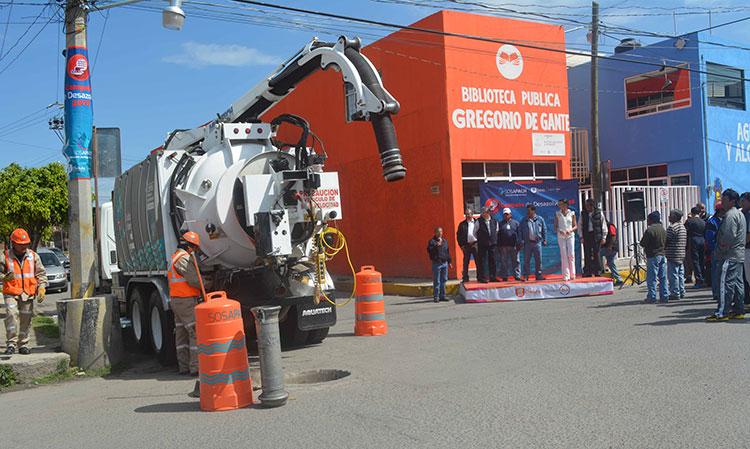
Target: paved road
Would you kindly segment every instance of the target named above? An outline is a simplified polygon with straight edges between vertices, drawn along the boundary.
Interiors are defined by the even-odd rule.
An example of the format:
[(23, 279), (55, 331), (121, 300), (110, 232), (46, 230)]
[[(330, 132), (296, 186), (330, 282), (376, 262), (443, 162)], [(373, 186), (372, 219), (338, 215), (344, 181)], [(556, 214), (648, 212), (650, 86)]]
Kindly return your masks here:
[(349, 370), (352, 376), (327, 384), (290, 386), (291, 400), (286, 407), (269, 410), (255, 408), (221, 413), (200, 413), (196, 401), (185, 396), (194, 383), (144, 362), (124, 373), (104, 379), (83, 380), (0, 395), (3, 447), (158, 448), (175, 447), (370, 448), (569, 447), (573, 448), (750, 447), (748, 383), (750, 379), (750, 322), (703, 323), (701, 319), (713, 309), (707, 294), (693, 294), (679, 303), (662, 306), (641, 304), (643, 293), (631, 289), (627, 295), (518, 303), (459, 305), (394, 297), (386, 298), (390, 333), (387, 337), (353, 338), (352, 306), (344, 307), (340, 322), (323, 345), (284, 353), (287, 372), (331, 368)]

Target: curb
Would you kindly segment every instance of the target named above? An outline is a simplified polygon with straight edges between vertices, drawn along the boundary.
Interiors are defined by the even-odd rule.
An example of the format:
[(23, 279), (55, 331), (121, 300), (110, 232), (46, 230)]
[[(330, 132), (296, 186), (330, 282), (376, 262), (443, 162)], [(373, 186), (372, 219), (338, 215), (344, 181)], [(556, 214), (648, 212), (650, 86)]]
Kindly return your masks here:
[(29, 355), (21, 355), (17, 354), (7, 357), (3, 356), (0, 360), (0, 367), (6, 366), (10, 367), (14, 374), (16, 383), (21, 384), (30, 384), (36, 379), (61, 372), (67, 371), (70, 365), (70, 356), (65, 353), (37, 353), (33, 352)]

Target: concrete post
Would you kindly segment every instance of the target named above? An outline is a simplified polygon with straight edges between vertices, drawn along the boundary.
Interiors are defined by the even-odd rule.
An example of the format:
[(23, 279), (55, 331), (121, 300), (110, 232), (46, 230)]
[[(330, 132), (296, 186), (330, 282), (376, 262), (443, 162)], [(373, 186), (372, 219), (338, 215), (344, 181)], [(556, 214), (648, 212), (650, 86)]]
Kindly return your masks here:
[[(71, 297), (78, 298), (90, 295), (94, 284), (95, 267), (94, 262), (95, 251), (93, 239), (94, 231), (92, 207), (92, 191), (90, 179), (86, 178), (69, 179), (68, 183), (69, 205), (69, 245), (71, 280)], [(69, 0), (67, 4), (65, 17), (66, 31), (66, 48), (87, 48), (86, 17), (86, 12), (81, 1), (77, 0)], [(66, 66), (66, 78), (69, 70)], [(65, 136), (67, 141), (72, 136)], [(70, 103), (66, 101), (66, 109)]]
[(279, 328), (279, 316), (280, 306), (261, 306), (252, 308), (255, 320), (261, 375), (262, 392), (259, 399), (264, 407), (277, 407), (285, 405), (289, 395), (285, 390), (284, 377), (281, 354), (281, 348)]
[(60, 332), (60, 338), (62, 351), (70, 355), (71, 364), (84, 370), (99, 369), (115, 365), (122, 359), (123, 345), (120, 324), (119, 305), (117, 299), (111, 295), (80, 299), (62, 300), (57, 302), (58, 321)]

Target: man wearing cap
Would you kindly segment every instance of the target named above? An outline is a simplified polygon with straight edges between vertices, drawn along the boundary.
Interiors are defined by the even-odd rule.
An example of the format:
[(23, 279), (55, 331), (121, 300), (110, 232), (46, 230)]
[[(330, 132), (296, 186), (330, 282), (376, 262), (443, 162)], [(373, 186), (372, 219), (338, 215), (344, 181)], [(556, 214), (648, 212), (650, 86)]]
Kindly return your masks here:
[(477, 221), (473, 216), (473, 211), (470, 207), (465, 209), (465, 219), (458, 226), (456, 235), (458, 244), (463, 253), (463, 263), (462, 282), (469, 282), (469, 263), (472, 257), (478, 266), (477, 231)]
[(546, 224), (542, 216), (537, 215), (535, 204), (527, 204), (527, 214), (519, 224), (518, 231), (518, 245), (523, 247), (524, 261), (523, 269), (525, 280), (529, 281), (531, 257), (535, 258), (535, 272), (536, 280), (544, 280), (542, 273), (542, 262), (541, 258), (542, 246), (547, 246), (546, 231)]
[(192, 375), (198, 375), (198, 359), (195, 328), (195, 319), (194, 310), (199, 298), (202, 296), (200, 280), (200, 274), (195, 257), (200, 245), (200, 238), (195, 232), (189, 231), (183, 234), (179, 245), (172, 257), (168, 273), (171, 308), (173, 312), (175, 321), (175, 342), (179, 374)]
[(685, 275), (684, 264), (686, 253), (687, 235), (687, 231), (682, 222), (682, 211), (675, 209), (671, 209), (669, 217), (669, 225), (666, 232), (666, 244), (665, 253), (667, 260), (667, 267), (670, 291), (669, 300), (678, 300), (684, 298), (685, 292)]
[(18, 228), (11, 233), (12, 250), (6, 250), (0, 259), (0, 268), (3, 284), (2, 288), (6, 312), (5, 324), (7, 345), (5, 354), (15, 354), (17, 344), (19, 354), (27, 355), (31, 352), (28, 346), (29, 340), (29, 332), (33, 311), (33, 301), (43, 302), (46, 296), (47, 275), (46, 271), (38, 254), (30, 249), (31, 240), (28, 234), (24, 229)]
[(489, 208), (484, 208), (478, 223), (477, 235), (478, 247), (477, 276), (479, 282), (485, 283), (497, 280), (496, 263), (496, 252), (498, 237), (498, 222), (491, 216)]
[(648, 226), (641, 239), (640, 244), (644, 249), (647, 260), (647, 294), (646, 303), (655, 303), (657, 300), (657, 280), (659, 288), (659, 303), (667, 303), (668, 299), (667, 268), (665, 255), (666, 237), (666, 232), (661, 223), (661, 217), (659, 211), (654, 211), (649, 214), (647, 218), (647, 224)]
[(726, 189), (722, 194), (721, 203), (727, 213), (717, 233), (717, 245), (715, 253), (719, 266), (718, 270), (719, 302), (717, 310), (714, 314), (706, 318), (706, 321), (725, 321), (731, 319), (744, 320), (744, 285), (742, 276), (745, 254), (745, 246), (747, 235), (746, 219), (738, 208), (740, 195), (732, 189)]
[(499, 223), (498, 240), (498, 247), (500, 259), (500, 275), (503, 281), (507, 281), (511, 272), (515, 280), (520, 281), (520, 267), (519, 254), (516, 248), (518, 243), (517, 236), (519, 223), (513, 219), (511, 209), (507, 207), (503, 209), (503, 220)]

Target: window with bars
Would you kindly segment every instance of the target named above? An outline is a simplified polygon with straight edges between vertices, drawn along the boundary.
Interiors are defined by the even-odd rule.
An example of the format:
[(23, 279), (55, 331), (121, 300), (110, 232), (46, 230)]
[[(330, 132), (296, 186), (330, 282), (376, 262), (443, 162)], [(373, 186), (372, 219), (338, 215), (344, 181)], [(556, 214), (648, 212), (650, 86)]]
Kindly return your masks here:
[(690, 74), (687, 63), (678, 67), (667, 68), (631, 77), (625, 79), (626, 113), (626, 118), (634, 118), (646, 115), (683, 108), (691, 106), (691, 95)]

